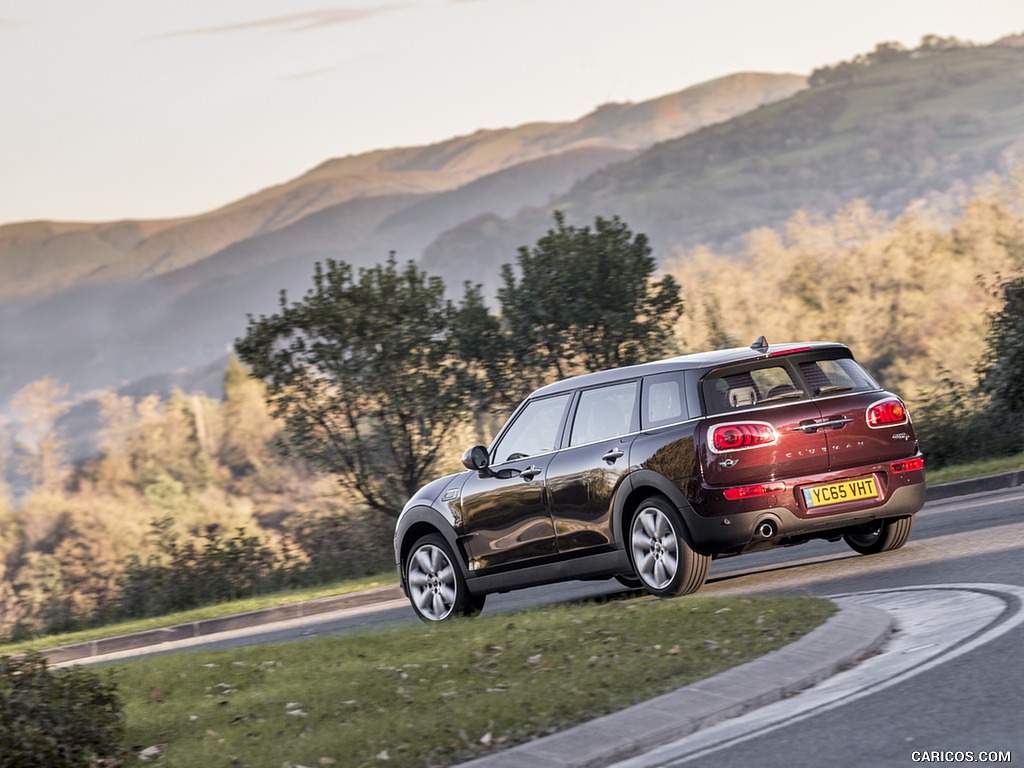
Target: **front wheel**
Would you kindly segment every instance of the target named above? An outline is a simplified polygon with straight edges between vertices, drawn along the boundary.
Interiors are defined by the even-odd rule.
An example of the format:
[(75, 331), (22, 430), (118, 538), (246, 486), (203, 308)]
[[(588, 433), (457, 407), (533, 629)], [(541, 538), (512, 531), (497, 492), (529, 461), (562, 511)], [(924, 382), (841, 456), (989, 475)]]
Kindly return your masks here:
[(439, 534), (430, 534), (418, 540), (410, 551), (406, 566), (406, 576), (410, 601), (414, 610), (421, 620), (430, 623), (443, 621), (454, 616), (471, 616), (481, 612), (486, 597), (471, 595), (448, 544)]
[(900, 548), (908, 541), (914, 526), (915, 516), (896, 518), (879, 521), (861, 531), (844, 535), (845, 542), (855, 551), (863, 555), (875, 554)]
[(678, 511), (667, 498), (653, 495), (642, 502), (634, 515), (630, 530), (629, 546), (635, 572), (646, 592), (657, 596), (666, 597), (687, 594), (697, 591), (706, 581), (711, 559), (709, 555), (698, 553), (693, 549), (688, 531)]

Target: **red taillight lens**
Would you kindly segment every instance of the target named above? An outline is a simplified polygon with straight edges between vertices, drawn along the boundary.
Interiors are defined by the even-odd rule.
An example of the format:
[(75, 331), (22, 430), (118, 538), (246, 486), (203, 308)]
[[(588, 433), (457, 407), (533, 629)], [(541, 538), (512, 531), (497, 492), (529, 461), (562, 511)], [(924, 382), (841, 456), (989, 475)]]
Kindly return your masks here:
[(747, 486), (727, 489), (723, 492), (726, 499), (731, 500), (736, 500), (770, 494), (780, 493), (786, 491), (786, 486), (784, 482)]
[(894, 473), (900, 473), (924, 469), (924, 461), (923, 457), (917, 457), (905, 461), (893, 462), (890, 466), (890, 470)]
[(869, 426), (873, 428), (878, 428), (903, 424), (908, 421), (907, 411), (904, 405), (899, 399), (891, 398), (871, 405), (866, 412), (866, 419)]
[(770, 424), (757, 422), (718, 425), (712, 429), (710, 439), (711, 444), (716, 452), (732, 451), (772, 444), (777, 441), (777, 435), (774, 429)]

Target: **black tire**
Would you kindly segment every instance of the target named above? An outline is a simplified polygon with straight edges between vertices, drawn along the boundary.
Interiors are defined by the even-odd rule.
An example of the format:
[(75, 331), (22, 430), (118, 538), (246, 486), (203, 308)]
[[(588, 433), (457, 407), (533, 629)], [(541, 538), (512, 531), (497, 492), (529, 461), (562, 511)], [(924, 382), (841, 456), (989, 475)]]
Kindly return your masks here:
[(430, 534), (417, 540), (410, 551), (405, 563), (406, 580), (410, 602), (418, 617), (426, 623), (434, 623), (456, 617), (474, 616), (482, 610), (486, 596), (472, 595), (469, 591), (456, 559), (445, 539), (440, 534)]
[(868, 555), (894, 550), (903, 546), (909, 539), (914, 526), (915, 516), (904, 517), (882, 520), (871, 526), (865, 526), (864, 530), (844, 535), (844, 541), (855, 551), (861, 554)]
[(655, 495), (642, 501), (632, 519), (629, 531), (629, 550), (636, 575), (647, 593), (661, 597), (669, 597), (696, 592), (706, 581), (712, 557), (694, 551), (689, 532), (679, 512), (667, 498)]

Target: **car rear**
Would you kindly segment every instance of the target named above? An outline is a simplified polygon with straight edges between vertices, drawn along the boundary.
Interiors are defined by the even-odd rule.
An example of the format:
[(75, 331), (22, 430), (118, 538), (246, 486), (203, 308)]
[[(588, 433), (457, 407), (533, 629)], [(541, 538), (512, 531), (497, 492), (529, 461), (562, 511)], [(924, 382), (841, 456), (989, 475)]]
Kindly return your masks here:
[(880, 521), (912, 515), (924, 504), (924, 465), (907, 407), (897, 395), (883, 390), (854, 359), (849, 349), (836, 343), (769, 347), (750, 359), (703, 371), (699, 387), (705, 418), (696, 435), (701, 475), (700, 500), (693, 506), (700, 519), (694, 535), (719, 555), (733, 553), (820, 537), (831, 538), (872, 529)]

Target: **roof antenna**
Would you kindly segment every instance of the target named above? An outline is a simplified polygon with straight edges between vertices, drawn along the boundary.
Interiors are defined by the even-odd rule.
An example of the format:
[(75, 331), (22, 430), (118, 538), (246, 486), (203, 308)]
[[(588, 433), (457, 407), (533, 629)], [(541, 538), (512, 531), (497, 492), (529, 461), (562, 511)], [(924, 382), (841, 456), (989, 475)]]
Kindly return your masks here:
[(769, 346), (765, 336), (761, 334), (757, 339), (751, 346), (750, 348), (763, 354), (768, 352)]

